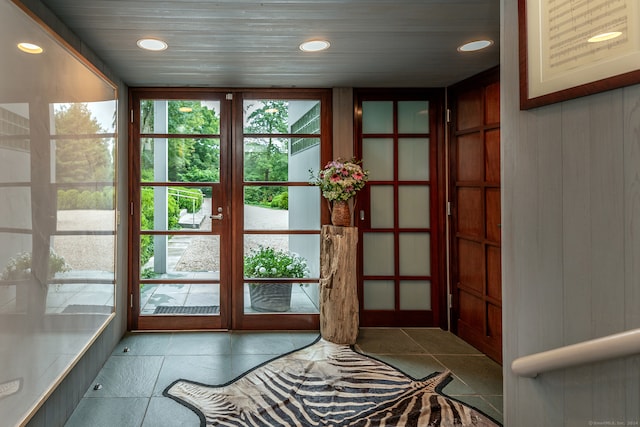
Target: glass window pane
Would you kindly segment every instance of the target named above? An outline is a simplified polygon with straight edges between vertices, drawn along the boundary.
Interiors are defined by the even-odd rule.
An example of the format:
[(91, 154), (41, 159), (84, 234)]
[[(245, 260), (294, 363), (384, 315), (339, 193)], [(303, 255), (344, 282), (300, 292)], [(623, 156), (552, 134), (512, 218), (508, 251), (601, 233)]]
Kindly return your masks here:
[(276, 279), (289, 278), (306, 278), (309, 274), (306, 259), (299, 255), (290, 251), (273, 246), (268, 246), (264, 245), (250, 250), (244, 256), (244, 276), (248, 278), (272, 278)]
[(244, 181), (249, 182), (263, 181), (276, 182), (308, 182), (310, 175), (309, 170), (318, 171), (320, 162), (320, 151), (319, 138), (244, 138)]
[(211, 212), (212, 201), (211, 196), (212, 192), (211, 187), (185, 187), (141, 186), (140, 229), (144, 231), (167, 231), (171, 230), (190, 231), (211, 231)]
[[(104, 280), (113, 280), (113, 274), (115, 270), (115, 262), (114, 235), (58, 235), (52, 237), (52, 251), (49, 266), (51, 275), (76, 278), (80, 277), (89, 279), (94, 278)], [(113, 224), (113, 217), (106, 222)]]
[(114, 142), (112, 138), (99, 138), (94, 138), (62, 139), (51, 141), (55, 148), (55, 182), (60, 183), (77, 183), (113, 181), (114, 162), (115, 157), (113, 152)]
[(320, 143), (320, 138), (304, 138), (291, 138), (291, 146), (289, 152), (293, 155), (297, 154), (312, 147), (319, 147)]
[(26, 313), (28, 307), (26, 298), (21, 298), (19, 294), (21, 289), (18, 287), (25, 288), (20, 284), (16, 285), (8, 284), (3, 284), (0, 288), (0, 313), (5, 315), (10, 314)]
[[(11, 275), (15, 272), (29, 268), (29, 264), (24, 263), (19, 260), (24, 257), (30, 262), (32, 249), (32, 235), (25, 233), (16, 233), (4, 232), (0, 234), (0, 278), (3, 280), (12, 280)], [(23, 286), (17, 290), (23, 293), (28, 289)], [(25, 278), (30, 278), (30, 274), (27, 274)], [(24, 268), (19, 265), (24, 265)]]
[(401, 280), (399, 284), (400, 288), (400, 310), (431, 310), (431, 294), (430, 281), (413, 281)]
[[(0, 275), (19, 272), (25, 279), (1, 279), (0, 296), (1, 329), (0, 340), (0, 404), (1, 424), (7, 426), (26, 424), (49, 390), (53, 390), (112, 320), (115, 290), (114, 259), (115, 239), (113, 201), (108, 201), (111, 219), (98, 230), (90, 224), (99, 202), (92, 200), (83, 201), (83, 209), (73, 209), (73, 224), (66, 224), (65, 228), (77, 231), (60, 231), (57, 226), (63, 215), (58, 206), (59, 182), (72, 183), (97, 195), (105, 186), (112, 186), (116, 175), (114, 133), (117, 97), (116, 88), (99, 71), (70, 52), (67, 45), (11, 2), (1, 2), (0, 7), (4, 32), (16, 27), (45, 48), (44, 56), (30, 59), (15, 49), (3, 51), (1, 71), (0, 140)], [(107, 106), (107, 115), (97, 114), (95, 100), (110, 100), (99, 106)], [(55, 104), (52, 100), (73, 100), (74, 104)], [(21, 313), (11, 317), (6, 313)]]
[(429, 186), (404, 186), (400, 185), (398, 189), (399, 219), (399, 227), (404, 228), (430, 228), (430, 219)]
[(245, 134), (320, 134), (320, 104), (319, 100), (245, 100), (243, 104), (244, 114), (244, 123), (243, 130)]
[(363, 285), (364, 287), (363, 293), (364, 299), (363, 304), (365, 310), (394, 310), (395, 304), (394, 282), (391, 280), (365, 280)]
[(291, 230), (320, 230), (321, 226), (321, 222), (320, 215), (321, 211), (320, 204), (325, 202), (320, 197), (320, 187), (289, 187), (288, 206), (289, 215), (288, 222), (288, 228)]
[(302, 284), (290, 283), (244, 283), (244, 314), (252, 314), (269, 312), (278, 313), (284, 312), (291, 313), (308, 313), (315, 314), (319, 313), (319, 283), (306, 283)]
[(299, 139), (293, 138), (291, 140), (292, 146), (290, 152), (288, 167), (288, 173), (289, 181), (294, 182), (309, 182), (310, 176), (310, 170), (318, 171), (320, 167), (320, 146), (318, 138), (303, 138)]
[[(30, 133), (29, 106), (28, 103), (0, 103), (0, 135), (4, 136), (29, 135)], [(12, 144), (8, 144), (3, 138), (2, 143), (2, 147), (10, 148)]]
[(393, 186), (377, 185), (370, 185), (370, 196), (371, 200), (370, 207), (370, 223), (372, 228), (393, 228), (394, 224), (394, 199)]
[[(24, 229), (29, 230), (32, 228), (31, 203), (31, 191), (30, 187), (2, 187), (0, 190), (0, 199), (2, 202), (0, 209), (2, 220), (2, 228)], [(24, 214), (28, 212), (30, 214)]]
[[(85, 278), (89, 279), (112, 280), (115, 269), (115, 246), (116, 214), (114, 209), (115, 201), (115, 187), (107, 186), (99, 190), (92, 186), (84, 189), (64, 187), (58, 187), (58, 209), (56, 213), (56, 231), (63, 234), (51, 236), (52, 254), (64, 260), (65, 268), (62, 277)], [(80, 234), (70, 235), (64, 235), (65, 232), (75, 232)]]
[(218, 235), (194, 235), (190, 236), (178, 235), (169, 236), (163, 235), (142, 235), (140, 245), (141, 279), (160, 279), (164, 278), (181, 279), (219, 280), (220, 264), (220, 239)]
[(52, 236), (51, 243), (48, 253), (48, 259), (42, 260), (33, 260), (33, 252), (29, 249), (10, 254), (0, 276), (1, 280), (21, 280), (30, 279), (35, 273), (35, 269), (40, 268), (44, 271), (41, 276), (47, 280), (63, 280), (68, 278), (106, 281), (113, 282), (114, 264), (115, 266), (114, 235), (76, 235), (68, 236), (62, 235)]
[(115, 132), (116, 120), (117, 100), (107, 100), (109, 101), (70, 103), (53, 103), (55, 120), (51, 130), (51, 135), (78, 135), (101, 134), (111, 134)]
[[(314, 278), (319, 277), (320, 241), (319, 235), (260, 234), (244, 234), (244, 244), (245, 266), (245, 277), (261, 278), (276, 277), (297, 278), (295, 277)], [(265, 271), (260, 271), (263, 266)]]
[(428, 101), (398, 101), (398, 133), (429, 133), (429, 105)]
[(393, 101), (362, 101), (362, 131), (364, 134), (385, 133), (393, 133)]
[(244, 200), (244, 230), (320, 230), (320, 205), (319, 188), (315, 187), (246, 186)]
[(320, 116), (320, 101), (316, 100), (299, 100), (295, 101), (289, 100), (289, 115), (290, 133), (301, 134), (320, 134), (320, 127), (321, 123)]
[(363, 165), (369, 172), (369, 180), (389, 181), (394, 179), (393, 168), (393, 140), (389, 138), (363, 138)]
[[(114, 304), (114, 285), (110, 283), (56, 283), (47, 285), (45, 313), (97, 314), (106, 315), (113, 312)], [(75, 280), (78, 277), (73, 276)]]
[(244, 229), (288, 229), (288, 215), (289, 187), (281, 186), (244, 186)]
[(244, 138), (244, 180), (249, 182), (254, 181), (276, 181), (285, 182), (289, 180), (288, 174), (289, 164), (289, 138)]
[(288, 235), (289, 245), (289, 251), (302, 257), (307, 263), (308, 277), (313, 278), (320, 278), (320, 234), (314, 235)]
[(395, 262), (394, 261), (394, 235), (391, 233), (364, 233), (363, 240), (363, 246), (364, 254), (363, 267), (364, 275), (394, 275)]
[(30, 154), (31, 146), (29, 136), (30, 131), (29, 108), (29, 103), (0, 103), (0, 150), (2, 150), (2, 158), (6, 165), (12, 165), (12, 167), (4, 167), (0, 169), (0, 182), (29, 182), (31, 179), (31, 158)]
[(217, 316), (220, 312), (220, 284), (202, 284), (198, 283), (190, 284), (155, 284), (145, 283), (141, 285), (140, 294), (140, 315), (167, 315), (178, 316), (182, 315), (197, 316)]
[(220, 101), (214, 100), (142, 100), (140, 105), (141, 125), (140, 134), (188, 134), (211, 135), (220, 135)]
[(429, 138), (400, 138), (398, 141), (398, 180), (429, 180)]
[(426, 276), (430, 275), (430, 265), (431, 261), (430, 254), (430, 233), (399, 233), (399, 240), (400, 275), (407, 276)]
[[(59, 211), (78, 210), (86, 211), (89, 210), (95, 210), (99, 211), (106, 210), (110, 211), (111, 219), (111, 225), (113, 225), (113, 219), (116, 214), (112, 211), (115, 207), (115, 187), (111, 185), (107, 186), (86, 185), (77, 184), (73, 185), (62, 185), (58, 186), (57, 195), (57, 207)], [(110, 228), (115, 230), (115, 227)]]
[(141, 182), (220, 182), (220, 140), (208, 138), (141, 138)]
[(0, 169), (0, 182), (17, 182), (25, 183), (31, 181), (31, 161), (30, 151), (31, 149), (30, 140), (21, 138), (17, 139), (11, 139), (4, 142), (0, 136), (1, 146), (9, 149), (3, 149), (2, 155), (7, 164), (13, 165), (13, 167)]

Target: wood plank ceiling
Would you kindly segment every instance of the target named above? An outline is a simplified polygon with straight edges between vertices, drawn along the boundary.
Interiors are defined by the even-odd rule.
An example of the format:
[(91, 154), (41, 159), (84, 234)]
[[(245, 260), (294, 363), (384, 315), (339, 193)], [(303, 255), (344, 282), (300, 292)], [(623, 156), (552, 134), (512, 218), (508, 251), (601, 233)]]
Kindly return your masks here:
[[(235, 0), (175, 0), (171, 1), (137, 0), (41, 0), (129, 86), (291, 87), (440, 87), (450, 85), (499, 63), (500, 11), (498, 0), (269, 0), (257, 1)], [(297, 47), (302, 41), (323, 37), (331, 42), (330, 50), (313, 54), (301, 52)], [(136, 47), (136, 40), (142, 37), (162, 38), (170, 47), (162, 52), (145, 52)], [(483, 51), (463, 54), (456, 51), (458, 45), (479, 38), (493, 39), (494, 45)]]

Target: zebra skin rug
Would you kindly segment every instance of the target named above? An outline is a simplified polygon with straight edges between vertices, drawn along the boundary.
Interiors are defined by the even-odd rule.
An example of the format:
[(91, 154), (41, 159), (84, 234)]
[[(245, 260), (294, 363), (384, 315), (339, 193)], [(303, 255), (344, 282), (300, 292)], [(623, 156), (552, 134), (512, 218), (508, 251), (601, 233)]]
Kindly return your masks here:
[(493, 427), (501, 425), (481, 412), (441, 393), (441, 389), (452, 379), (449, 372), (437, 373), (421, 380), (416, 380), (382, 362), (354, 351), (350, 346), (336, 344), (320, 339), (312, 344), (259, 366), (228, 383), (220, 386), (207, 385), (181, 379), (174, 382), (164, 390), (163, 394), (188, 407), (199, 415), (202, 427), (217, 426), (246, 426), (255, 427), (288, 426), (479, 426)]

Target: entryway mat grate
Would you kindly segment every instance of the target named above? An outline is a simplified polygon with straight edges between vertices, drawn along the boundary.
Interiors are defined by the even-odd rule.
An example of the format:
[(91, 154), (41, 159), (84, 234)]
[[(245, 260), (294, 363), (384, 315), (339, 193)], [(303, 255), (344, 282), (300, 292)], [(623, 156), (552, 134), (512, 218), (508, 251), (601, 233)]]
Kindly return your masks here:
[(219, 306), (157, 306), (154, 311), (154, 314), (219, 314)]

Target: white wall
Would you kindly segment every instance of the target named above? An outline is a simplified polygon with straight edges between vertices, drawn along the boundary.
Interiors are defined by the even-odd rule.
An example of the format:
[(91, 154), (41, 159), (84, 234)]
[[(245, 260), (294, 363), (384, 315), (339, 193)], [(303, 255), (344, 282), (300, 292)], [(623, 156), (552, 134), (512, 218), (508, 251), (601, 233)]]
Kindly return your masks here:
[(632, 357), (544, 374), (535, 379), (518, 378), (510, 372), (510, 364), (516, 357), (640, 327), (640, 86), (629, 87), (526, 111), (519, 110), (517, 1), (502, 0), (501, 106), (502, 140), (503, 319), (504, 329), (505, 426), (585, 426), (606, 423), (610, 425), (636, 425), (640, 420), (640, 357)]

